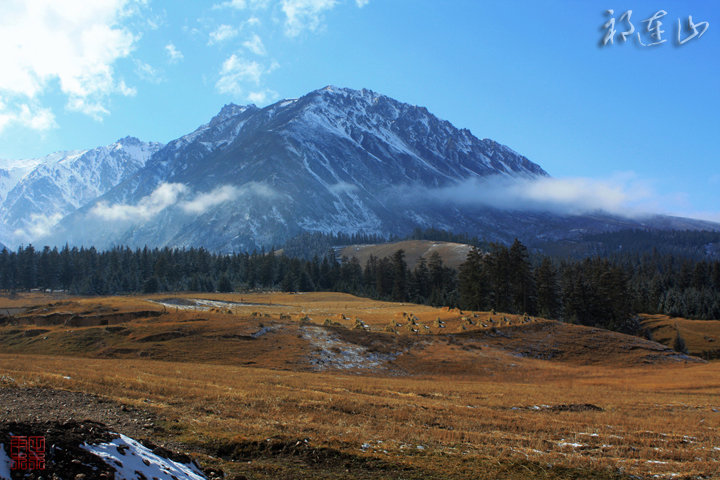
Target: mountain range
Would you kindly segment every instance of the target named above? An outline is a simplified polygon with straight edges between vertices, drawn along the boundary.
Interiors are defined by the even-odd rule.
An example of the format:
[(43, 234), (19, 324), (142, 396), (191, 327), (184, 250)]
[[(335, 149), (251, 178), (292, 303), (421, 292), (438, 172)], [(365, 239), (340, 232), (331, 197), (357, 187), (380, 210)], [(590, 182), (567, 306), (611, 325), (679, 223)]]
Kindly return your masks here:
[(7, 171), (0, 196), (1, 240), (10, 245), (26, 242), (55, 245), (72, 244), (105, 248), (113, 245), (190, 247), (201, 246), (219, 252), (242, 251), (279, 244), (303, 231), (407, 235), (415, 227), (435, 227), (500, 241), (569, 238), (584, 233), (636, 228), (719, 229), (717, 224), (695, 220), (658, 216), (635, 220), (601, 212), (565, 214), (502, 205), (502, 197), (489, 203), (476, 201), (484, 185), (549, 178), (540, 166), (513, 150), (490, 139), (481, 139), (431, 114), (426, 108), (407, 104), (368, 90), (355, 90), (329, 86), (295, 99), (283, 100), (266, 107), (227, 105), (208, 123), (166, 145), (125, 138), (109, 146), (81, 152), (70, 152), (37, 162), (27, 173)]
[(0, 170), (0, 177), (6, 180), (0, 187), (0, 217), (2, 221), (2, 240), (14, 239), (23, 242), (30, 242), (50, 234), (55, 224), (66, 216), (95, 199), (143, 167), (148, 158), (160, 148), (163, 144), (143, 142), (134, 137), (126, 137), (112, 144), (87, 150), (59, 152), (40, 159), (22, 161), (10, 168)]

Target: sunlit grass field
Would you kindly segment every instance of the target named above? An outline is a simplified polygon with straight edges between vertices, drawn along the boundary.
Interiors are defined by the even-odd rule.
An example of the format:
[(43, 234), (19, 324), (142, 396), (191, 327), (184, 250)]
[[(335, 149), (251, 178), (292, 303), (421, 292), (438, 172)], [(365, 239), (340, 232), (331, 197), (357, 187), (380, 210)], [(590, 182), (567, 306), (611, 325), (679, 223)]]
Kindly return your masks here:
[[(340, 294), (268, 294), (218, 295), (192, 294), (76, 299), (27, 298), (36, 309), (17, 314), (0, 329), (0, 386), (38, 386), (94, 393), (127, 404), (155, 410), (162, 419), (157, 438), (183, 445), (204, 464), (218, 466), (237, 478), (626, 478), (631, 474), (645, 478), (716, 478), (720, 465), (720, 363), (677, 360), (669, 352), (655, 351), (629, 337), (546, 320), (486, 312), (462, 312), (415, 305), (378, 302)], [(237, 303), (173, 307), (170, 298), (205, 299)]]

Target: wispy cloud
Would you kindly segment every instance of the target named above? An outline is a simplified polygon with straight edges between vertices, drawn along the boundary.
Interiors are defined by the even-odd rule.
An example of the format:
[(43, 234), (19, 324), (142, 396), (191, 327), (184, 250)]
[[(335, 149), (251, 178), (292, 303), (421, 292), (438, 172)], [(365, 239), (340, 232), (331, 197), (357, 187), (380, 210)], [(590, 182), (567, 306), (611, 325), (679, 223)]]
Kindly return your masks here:
[(244, 86), (247, 82), (256, 85), (260, 84), (262, 76), (274, 70), (278, 65), (274, 63), (267, 67), (253, 60), (249, 60), (232, 53), (223, 64), (220, 71), (220, 76), (216, 84), (216, 88), (219, 93), (233, 94), (240, 97), (245, 91)]
[(257, 91), (251, 91), (245, 98), (250, 102), (259, 105), (264, 105), (275, 100), (279, 99), (279, 94), (275, 91), (268, 89), (264, 89)]
[[(242, 22), (231, 32), (229, 25), (220, 25), (211, 35), (209, 44), (217, 43), (230, 34), (234, 37), (241, 30), (249, 35), (242, 43), (244, 54), (248, 56), (252, 54), (261, 57), (268, 55), (268, 50), (257, 30), (258, 25), (265, 24), (264, 20), (272, 20), (268, 24), (282, 28), (286, 37), (294, 38), (305, 32), (317, 32), (323, 28), (325, 14), (339, 4), (339, 0), (278, 0), (274, 3), (268, 0), (228, 0), (213, 5), (213, 10), (228, 9), (235, 9), (251, 15), (248, 19)], [(263, 84), (264, 76), (279, 67), (278, 62), (260, 62), (246, 59), (241, 52), (237, 52), (229, 57), (223, 62), (215, 88), (220, 93), (229, 94), (261, 105), (280, 97), (275, 91)], [(364, 7), (370, 0), (354, 0), (355, 5), (360, 8)]]
[(59, 213), (49, 215), (39, 214), (31, 214), (29, 222), (27, 222), (25, 227), (20, 229), (16, 229), (13, 234), (17, 243), (21, 243), (33, 241), (34, 239), (46, 236), (52, 232), (52, 228), (64, 217)]
[(156, 188), (151, 194), (142, 198), (136, 205), (122, 204), (118, 204), (110, 205), (106, 202), (100, 202), (91, 209), (90, 214), (94, 216), (113, 221), (133, 221), (135, 222), (148, 220), (170, 206), (176, 204), (179, 198), (189, 190), (185, 185), (177, 183), (163, 183)]
[(257, 34), (253, 34), (251, 38), (244, 42), (243, 41), (243, 46), (253, 53), (262, 56), (266, 54), (266, 50), (264, 45), (261, 39)]
[(26, 103), (17, 104), (12, 107), (7, 107), (0, 97), (0, 133), (5, 128), (13, 124), (39, 131), (44, 131), (53, 128), (57, 126), (54, 115), (50, 109), (39, 106), (37, 101)]
[(151, 65), (136, 59), (135, 64), (135, 73), (142, 79), (149, 82), (154, 83), (160, 83), (163, 81), (161, 73), (157, 69)]
[(359, 188), (357, 185), (345, 182), (339, 182), (329, 186), (328, 189), (330, 192), (336, 195), (353, 192), (358, 190)]
[(279, 194), (265, 184), (254, 182), (250, 182), (241, 186), (225, 185), (216, 188), (208, 192), (194, 193), (185, 185), (178, 183), (162, 183), (149, 195), (142, 198), (135, 204), (116, 204), (110, 205), (106, 202), (102, 202), (94, 206), (90, 212), (90, 216), (108, 221), (119, 222), (142, 223), (148, 221), (168, 208), (176, 207), (186, 214), (193, 215), (200, 215), (217, 206), (229, 201), (233, 201), (245, 196), (253, 196), (271, 199), (276, 198)]
[(165, 47), (166, 52), (169, 58), (171, 63), (175, 63), (180, 61), (184, 59), (184, 56), (181, 51), (177, 49), (173, 43), (168, 43)]
[[(0, 92), (6, 99), (7, 105), (0, 113), (5, 116), (5, 125), (12, 123), (28, 125), (22, 116), (13, 113), (38, 100), (48, 89), (57, 87), (67, 98), (66, 108), (82, 112), (98, 119), (107, 114), (106, 102), (110, 95), (128, 95), (134, 91), (115, 76), (114, 65), (117, 60), (129, 56), (138, 37), (120, 24), (141, 0), (108, 0), (103, 2), (36, 0), (31, 2), (6, 1), (0, 3), (0, 59), (2, 70), (0, 77)], [(29, 125), (48, 125), (52, 122), (42, 120)], [(34, 111), (45, 112), (44, 107), (36, 107)], [(51, 118), (49, 113), (43, 117)]]
[(282, 0), (281, 5), (281, 9), (285, 16), (285, 34), (291, 37), (296, 37), (305, 30), (314, 31), (318, 30), (322, 24), (325, 12), (332, 9), (337, 3), (337, 0)]
[(212, 45), (220, 43), (236, 37), (239, 33), (237, 28), (230, 26), (232, 25), (222, 24), (209, 34), (208, 45)]
[(212, 190), (211, 192), (198, 194), (195, 198), (182, 204), (181, 207), (186, 213), (195, 214), (201, 214), (213, 207), (229, 201), (237, 199), (240, 195), (240, 191), (237, 187), (229, 185), (225, 185)]
[(233, 8), (238, 10), (253, 9), (262, 9), (267, 8), (271, 0), (231, 0), (212, 5), (214, 9)]
[(678, 200), (676, 195), (659, 194), (651, 188), (649, 183), (641, 180), (631, 173), (622, 173), (607, 179), (573, 178), (558, 178), (546, 177), (521, 179), (503, 176), (494, 176), (475, 179), (447, 187), (435, 189), (425, 189), (407, 188), (398, 193), (409, 202), (445, 202), (457, 204), (484, 206), (508, 210), (546, 211), (561, 214), (580, 214), (596, 212), (603, 212), (628, 217), (635, 217), (658, 213), (669, 214), (678, 214), (667, 205), (677, 205)]

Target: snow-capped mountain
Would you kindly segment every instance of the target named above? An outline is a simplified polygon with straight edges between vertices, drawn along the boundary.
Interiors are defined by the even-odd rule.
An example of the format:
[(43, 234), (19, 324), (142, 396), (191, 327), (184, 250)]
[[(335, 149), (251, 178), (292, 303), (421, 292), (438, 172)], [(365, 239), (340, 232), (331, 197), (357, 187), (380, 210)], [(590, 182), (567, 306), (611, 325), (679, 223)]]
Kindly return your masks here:
[(644, 227), (640, 221), (602, 214), (572, 216), (505, 208), (495, 199), (493, 208), (474, 200), (483, 182), (499, 182), (547, 178), (544, 169), (507, 147), (488, 139), (481, 139), (438, 118), (422, 107), (409, 105), (371, 91), (326, 87), (297, 99), (283, 100), (267, 107), (226, 105), (210, 122), (162, 147), (134, 174), (61, 221), (51, 236), (39, 240), (52, 244), (83, 244), (104, 248), (112, 245), (151, 246), (202, 246), (215, 251), (238, 251), (279, 244), (302, 231), (391, 234), (406, 234), (416, 227), (434, 227), (504, 241), (520, 238), (565, 238), (579, 233)]
[(6, 162), (10, 164), (5, 167), (0, 167), (0, 204), (2, 204), (11, 190), (29, 173), (36, 167), (46, 159), (30, 159), (32, 160), (27, 160), (11, 162)]
[[(537, 164), (493, 141), (479, 139), (430, 114), (425, 108), (408, 105), (370, 91), (326, 87), (297, 99), (285, 100), (261, 109), (254, 106), (227, 105), (209, 123), (161, 148), (137, 173), (61, 223), (65, 230), (53, 238), (86, 244), (174, 245), (181, 246), (200, 245), (220, 251), (238, 250), (277, 243), (303, 230), (328, 231), (400, 233), (420, 223), (430, 225), (442, 218), (433, 213), (421, 218), (423, 208), (399, 204), (405, 189), (438, 188), (467, 179), (497, 175), (534, 177), (547, 175)], [(111, 221), (115, 229), (96, 228), (96, 222)]]
[(55, 153), (41, 159), (18, 162), (16, 166), (8, 170), (6, 177), (0, 170), (0, 178), (8, 179), (2, 186), (8, 190), (0, 190), (0, 218), (2, 222), (0, 233), (4, 242), (11, 244), (31, 241), (38, 237), (46, 235), (57, 222), (73, 211), (93, 200), (142, 168), (151, 155), (161, 148), (162, 144), (144, 142), (132, 137), (126, 137), (112, 144), (87, 150)]

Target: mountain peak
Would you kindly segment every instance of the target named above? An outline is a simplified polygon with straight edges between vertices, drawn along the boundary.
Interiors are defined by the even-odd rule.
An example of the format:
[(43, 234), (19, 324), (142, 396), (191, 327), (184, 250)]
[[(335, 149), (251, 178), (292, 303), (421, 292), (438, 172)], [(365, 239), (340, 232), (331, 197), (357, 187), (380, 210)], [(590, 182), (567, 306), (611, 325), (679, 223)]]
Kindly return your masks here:
[(308, 96), (319, 96), (328, 97), (337, 96), (359, 98), (365, 98), (369, 99), (373, 98), (382, 97), (382, 96), (371, 90), (365, 88), (358, 90), (346, 87), (340, 87), (333, 85), (329, 85), (309, 93)]
[(259, 108), (252, 104), (242, 106), (230, 103), (223, 106), (216, 116), (214, 116), (210, 122), (211, 126), (241, 114), (249, 110), (256, 110)]
[(141, 140), (136, 137), (128, 135), (120, 139), (119, 139), (115, 142), (116, 144), (127, 145), (138, 145), (144, 142), (141, 141)]
[[(367, 89), (354, 89), (328, 85), (297, 98), (281, 100), (264, 108), (226, 104), (210, 122), (171, 142), (157, 153), (135, 174), (64, 220), (53, 235), (64, 241), (98, 244), (106, 239), (117, 244), (202, 246), (219, 251), (245, 250), (281, 242), (301, 231), (350, 232), (366, 231), (381, 234), (402, 234), (416, 227), (437, 226), (480, 232), (485, 225), (471, 208), (459, 205), (450, 220), (442, 190), (494, 174), (524, 177), (545, 174), (539, 166), (497, 144), (484, 143), (470, 133), (434, 116), (426, 108), (408, 104)], [(103, 227), (87, 228), (105, 218), (85, 215), (101, 202), (144, 205), (157, 189), (168, 184), (183, 185), (188, 199), (160, 209), (151, 221), (145, 219), (117, 225), (117, 231)], [(423, 200), (438, 192), (440, 200), (420, 201), (412, 193), (416, 191)]]

